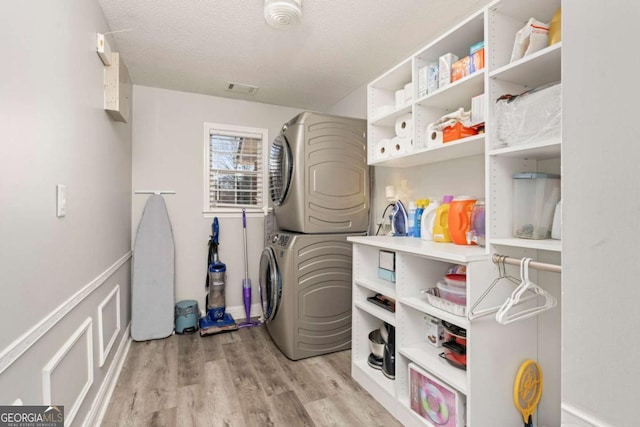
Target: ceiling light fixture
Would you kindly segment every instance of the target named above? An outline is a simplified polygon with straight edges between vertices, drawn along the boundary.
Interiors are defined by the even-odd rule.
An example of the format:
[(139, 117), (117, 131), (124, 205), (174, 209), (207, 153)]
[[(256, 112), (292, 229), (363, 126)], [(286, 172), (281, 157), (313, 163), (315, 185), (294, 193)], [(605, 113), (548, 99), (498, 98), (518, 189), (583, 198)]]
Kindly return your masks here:
[(302, 18), (302, 0), (265, 0), (264, 16), (267, 23), (271, 26), (278, 29), (286, 29), (294, 27)]

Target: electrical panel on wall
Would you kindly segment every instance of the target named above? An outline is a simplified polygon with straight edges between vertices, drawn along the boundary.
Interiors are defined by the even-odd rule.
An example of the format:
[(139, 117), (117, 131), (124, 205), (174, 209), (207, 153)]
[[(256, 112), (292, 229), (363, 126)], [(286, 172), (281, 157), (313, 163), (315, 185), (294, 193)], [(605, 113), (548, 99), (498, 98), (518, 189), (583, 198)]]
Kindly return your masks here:
[(130, 117), (131, 109), (131, 98), (132, 86), (126, 66), (120, 57), (119, 53), (111, 52), (110, 65), (104, 67), (104, 108), (114, 121), (128, 122)]

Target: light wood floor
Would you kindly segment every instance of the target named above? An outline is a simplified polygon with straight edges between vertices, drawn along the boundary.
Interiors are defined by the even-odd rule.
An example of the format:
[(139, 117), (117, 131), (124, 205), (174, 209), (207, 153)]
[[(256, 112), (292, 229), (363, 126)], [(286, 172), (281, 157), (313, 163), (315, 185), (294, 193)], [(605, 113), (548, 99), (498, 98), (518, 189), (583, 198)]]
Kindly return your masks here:
[(286, 358), (273, 343), (265, 328), (262, 326), (200, 338), (199, 334), (177, 335), (161, 340), (132, 343), (103, 421), (102, 426), (260, 426), (400, 426), (398, 422), (350, 377), (350, 350), (293, 362)]

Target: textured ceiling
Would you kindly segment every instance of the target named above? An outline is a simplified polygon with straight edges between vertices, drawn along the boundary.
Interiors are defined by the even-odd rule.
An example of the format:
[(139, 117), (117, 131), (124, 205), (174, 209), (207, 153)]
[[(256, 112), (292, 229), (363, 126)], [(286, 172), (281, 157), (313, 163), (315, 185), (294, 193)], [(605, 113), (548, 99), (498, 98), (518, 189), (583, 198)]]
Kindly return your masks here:
[[(131, 29), (108, 37), (114, 51), (120, 52), (135, 84), (322, 111), (404, 59), (457, 22), (482, 7), (489, 0), (303, 0), (303, 19), (298, 27), (287, 30), (276, 30), (267, 25), (263, 16), (264, 0), (98, 0), (112, 31)], [(225, 91), (227, 81), (259, 86), (257, 93), (252, 96)]]

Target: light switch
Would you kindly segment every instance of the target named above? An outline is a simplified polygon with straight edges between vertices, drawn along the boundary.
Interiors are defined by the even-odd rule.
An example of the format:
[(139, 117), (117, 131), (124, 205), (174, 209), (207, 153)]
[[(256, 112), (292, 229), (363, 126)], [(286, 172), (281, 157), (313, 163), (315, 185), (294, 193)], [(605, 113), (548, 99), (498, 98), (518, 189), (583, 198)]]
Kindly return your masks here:
[(66, 185), (58, 184), (57, 187), (57, 212), (56, 217), (64, 217), (66, 214)]

